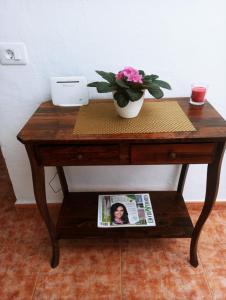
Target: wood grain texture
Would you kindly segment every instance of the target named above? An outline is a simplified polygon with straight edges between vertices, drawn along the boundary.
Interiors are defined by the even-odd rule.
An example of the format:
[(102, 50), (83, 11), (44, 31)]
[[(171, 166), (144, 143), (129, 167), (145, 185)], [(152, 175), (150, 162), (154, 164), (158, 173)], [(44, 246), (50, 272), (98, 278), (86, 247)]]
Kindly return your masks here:
[[(58, 238), (81, 238), (90, 237), (113, 238), (133, 238), (156, 237), (191, 237), (193, 230), (193, 226), (186, 207), (182, 195), (176, 192), (158, 191), (160, 192), (149, 192), (156, 221), (156, 227), (128, 228), (97, 228), (97, 218), (98, 196), (100, 194), (105, 194), (107, 193), (69, 193), (67, 197), (65, 197), (60, 213), (57, 226), (57, 230)], [(125, 194), (138, 192), (130, 192), (119, 192)], [(106, 194), (118, 194), (115, 192), (109, 192)]]
[(57, 167), (57, 171), (61, 186), (61, 187), (64, 197), (66, 197), (66, 196), (69, 192), (67, 183), (63, 167), (61, 166), (57, 166), (56, 169)]
[(184, 194), (183, 193), (185, 182), (186, 179), (189, 166), (189, 164), (183, 164), (181, 170), (179, 179), (178, 183), (177, 192), (179, 192), (180, 194)]
[(115, 165), (120, 164), (120, 150), (119, 145), (81, 145), (83, 146), (78, 145), (75, 147), (71, 146), (59, 145), (53, 146), (42, 146), (38, 147), (37, 152), (38, 158), (42, 164), (50, 166), (57, 166), (60, 161), (60, 164), (65, 166), (70, 165), (100, 165), (104, 164), (105, 165)]
[(214, 143), (204, 143), (188, 144), (182, 143), (184, 144), (168, 144), (152, 145), (154, 144), (146, 145), (142, 144), (136, 145), (131, 145), (131, 164), (171, 164), (184, 163), (182, 164), (189, 163), (209, 163), (213, 161), (214, 157), (215, 148), (216, 148)]
[[(199, 107), (189, 104), (189, 98), (166, 98), (167, 101), (177, 101), (194, 126), (198, 130), (193, 132), (158, 133), (146, 134), (125, 134), (103, 135), (74, 135), (73, 131), (79, 109), (78, 107), (64, 107), (54, 106), (51, 101), (43, 102), (17, 136), (22, 143), (68, 143), (73, 143), (92, 142), (119, 141), (123, 142), (128, 141), (160, 143), (158, 142), (179, 142), (202, 141), (200, 142), (216, 140), (221, 141), (226, 139), (226, 123), (217, 111), (207, 102), (202, 106)], [(148, 99), (144, 101), (165, 101), (163, 100), (153, 100)], [(110, 100), (95, 100), (104, 102)]]

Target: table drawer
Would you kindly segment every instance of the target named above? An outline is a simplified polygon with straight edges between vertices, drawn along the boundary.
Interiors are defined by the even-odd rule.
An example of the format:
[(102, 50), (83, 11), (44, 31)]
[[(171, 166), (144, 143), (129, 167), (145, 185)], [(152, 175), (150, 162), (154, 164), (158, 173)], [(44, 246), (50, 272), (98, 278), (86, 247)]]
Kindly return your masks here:
[(62, 165), (66, 166), (75, 165), (103, 165), (120, 164), (120, 156), (119, 145), (78, 145), (64, 146), (62, 145), (58, 146), (54, 146), (41, 146), (37, 149), (37, 153), (38, 159), (42, 165), (47, 165), (52, 166)]
[(160, 144), (156, 145), (140, 144), (131, 146), (131, 164), (164, 164), (197, 163), (210, 163), (214, 160), (215, 147), (215, 143), (201, 143), (197, 144)]

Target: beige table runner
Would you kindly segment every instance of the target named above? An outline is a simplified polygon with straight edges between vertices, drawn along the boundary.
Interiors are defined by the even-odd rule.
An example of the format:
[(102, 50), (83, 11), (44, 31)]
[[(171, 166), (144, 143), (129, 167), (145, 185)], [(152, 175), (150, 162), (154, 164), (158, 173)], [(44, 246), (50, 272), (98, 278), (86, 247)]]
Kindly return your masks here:
[(145, 102), (137, 118), (125, 119), (117, 115), (113, 102), (109, 101), (109, 103), (96, 102), (94, 103), (90, 102), (87, 106), (82, 106), (79, 111), (73, 133), (81, 135), (86, 134), (108, 134), (131, 133), (146, 133), (169, 132), (192, 131), (196, 130), (177, 102), (175, 101), (149, 102)]

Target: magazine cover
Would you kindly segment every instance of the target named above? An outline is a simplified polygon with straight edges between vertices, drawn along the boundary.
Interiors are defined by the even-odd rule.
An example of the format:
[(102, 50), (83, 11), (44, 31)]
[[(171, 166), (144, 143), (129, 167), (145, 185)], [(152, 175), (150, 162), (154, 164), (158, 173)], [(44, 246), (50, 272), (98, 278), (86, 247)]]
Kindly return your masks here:
[(149, 194), (122, 194), (120, 195), (99, 195), (98, 202), (98, 221), (97, 223), (98, 227), (137, 227), (156, 226), (154, 216), (150, 199)]

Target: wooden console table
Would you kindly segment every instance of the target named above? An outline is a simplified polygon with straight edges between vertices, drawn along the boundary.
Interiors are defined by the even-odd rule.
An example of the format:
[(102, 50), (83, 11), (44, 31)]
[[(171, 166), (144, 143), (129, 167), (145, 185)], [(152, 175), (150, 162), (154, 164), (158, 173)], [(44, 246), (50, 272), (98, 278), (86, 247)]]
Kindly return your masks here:
[[(30, 161), (32, 171), (34, 191), (37, 205), (48, 230), (52, 246), (52, 255), (51, 266), (56, 267), (59, 262), (59, 249), (58, 240), (64, 238), (97, 237), (123, 237), (127, 238), (146, 237), (164, 237), (191, 238), (190, 253), (190, 262), (193, 267), (198, 266), (197, 251), (198, 240), (201, 230), (213, 207), (217, 194), (219, 182), (221, 164), (226, 138), (226, 122), (207, 101), (204, 106), (198, 107), (190, 105), (188, 98), (176, 98), (167, 100), (177, 101), (197, 130), (192, 132), (137, 134), (91, 135), (76, 136), (72, 133), (79, 108), (73, 107), (62, 107), (54, 106), (51, 101), (42, 103), (18, 135), (18, 139), (25, 145)], [(154, 164), (182, 164), (177, 191), (161, 191), (149, 192), (152, 203), (157, 226), (149, 228), (117, 228), (111, 229), (97, 228), (97, 205), (98, 193), (75, 193), (69, 192), (63, 169), (63, 166), (114, 165), (150, 165)], [(182, 195), (187, 171), (189, 164), (208, 164), (207, 173), (206, 195), (204, 205), (197, 223), (193, 226)], [(56, 227), (50, 217), (46, 200), (44, 166), (56, 166), (60, 180), (64, 197)]]

